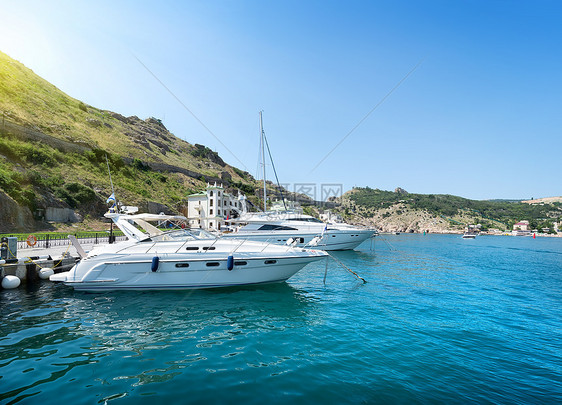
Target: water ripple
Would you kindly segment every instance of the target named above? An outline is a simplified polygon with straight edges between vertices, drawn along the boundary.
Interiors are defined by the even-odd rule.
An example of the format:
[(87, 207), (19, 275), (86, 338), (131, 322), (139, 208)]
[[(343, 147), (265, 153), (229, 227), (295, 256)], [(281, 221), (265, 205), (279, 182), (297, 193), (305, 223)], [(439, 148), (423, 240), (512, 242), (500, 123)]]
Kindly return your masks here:
[(432, 403), (562, 403), (562, 282), (561, 241), (524, 238), (478, 238), (468, 244), (456, 236), (422, 235), (387, 236), (396, 251), (378, 243), (374, 252), (367, 247), (356, 252), (336, 252), (337, 257), (369, 281), (365, 285), (332, 261), (328, 265), (325, 284), (325, 262), (310, 265), (286, 283), (262, 287), (203, 291), (89, 294), (77, 293), (63, 286), (43, 283), (23, 289), (0, 292), (0, 400), (2, 404), (40, 402), (44, 404), (83, 402), (91, 403), (218, 402)]

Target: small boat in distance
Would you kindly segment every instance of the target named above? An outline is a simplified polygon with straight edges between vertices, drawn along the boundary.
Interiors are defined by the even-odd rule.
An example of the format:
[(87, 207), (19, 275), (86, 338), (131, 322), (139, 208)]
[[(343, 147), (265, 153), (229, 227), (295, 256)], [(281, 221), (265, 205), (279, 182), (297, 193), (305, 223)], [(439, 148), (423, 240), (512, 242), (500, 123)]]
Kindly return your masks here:
[(481, 225), (479, 224), (477, 225), (467, 225), (462, 236), (463, 239), (475, 239), (478, 234), (479, 234), (481, 229)]

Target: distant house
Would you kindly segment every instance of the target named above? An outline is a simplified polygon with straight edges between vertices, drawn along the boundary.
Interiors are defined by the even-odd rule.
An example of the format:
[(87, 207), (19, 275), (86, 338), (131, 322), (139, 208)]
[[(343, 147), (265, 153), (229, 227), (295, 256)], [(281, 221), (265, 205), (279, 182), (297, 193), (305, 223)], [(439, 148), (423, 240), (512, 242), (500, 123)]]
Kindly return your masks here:
[(514, 230), (527, 231), (531, 231), (529, 223), (529, 221), (524, 220), (514, 224), (513, 229)]
[(529, 222), (529, 221), (524, 220), (517, 223), (513, 225), (512, 235), (517, 236), (529, 236), (532, 234), (531, 229)]
[(188, 202), (187, 215), (190, 227), (195, 228), (201, 228), (207, 230), (219, 230), (226, 225), (226, 220), (238, 215), (246, 210), (246, 204), (245, 197), (239, 193), (236, 197), (225, 192), (222, 185), (218, 186), (216, 183), (213, 185), (207, 184), (206, 190), (202, 192), (194, 194), (188, 195)]

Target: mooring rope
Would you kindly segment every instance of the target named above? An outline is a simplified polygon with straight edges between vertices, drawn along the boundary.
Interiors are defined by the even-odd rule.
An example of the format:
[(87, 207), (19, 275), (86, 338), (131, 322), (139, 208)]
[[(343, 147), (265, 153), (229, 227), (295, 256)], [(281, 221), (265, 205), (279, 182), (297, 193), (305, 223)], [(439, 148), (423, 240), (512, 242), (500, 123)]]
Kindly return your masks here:
[(381, 236), (380, 238), (387, 244), (391, 251), (393, 250), (396, 251), (397, 249), (390, 244), (386, 239)]
[(357, 278), (363, 281), (364, 284), (368, 282), (363, 278), (361, 277), (355, 272), (348, 267), (338, 259), (330, 254), (331, 253), (326, 252), (334, 261), (344, 268), (350, 272)]
[[(55, 264), (54, 261), (52, 267), (53, 269), (59, 266), (62, 262), (66, 256), (69, 251), (69, 250), (72, 245), (70, 242), (66, 250), (61, 257), (58, 263)], [(29, 260), (32, 262), (40, 268), (43, 269), (43, 267), (31, 259)]]
[[(58, 263), (55, 264), (54, 261), (52, 268), (54, 268), (60, 265), (66, 256), (69, 251), (69, 250), (72, 245), (70, 242), (66, 250), (61, 257), (61, 258)], [(28, 263), (32, 263), (34, 264), (41, 269), (45, 268), (43, 267), (35, 261), (28, 256), (27, 259), (29, 260), (24, 260), (23, 264)], [(9, 254), (13, 257), (17, 258), (17, 255), (12, 252), (8, 245), (7, 247)]]

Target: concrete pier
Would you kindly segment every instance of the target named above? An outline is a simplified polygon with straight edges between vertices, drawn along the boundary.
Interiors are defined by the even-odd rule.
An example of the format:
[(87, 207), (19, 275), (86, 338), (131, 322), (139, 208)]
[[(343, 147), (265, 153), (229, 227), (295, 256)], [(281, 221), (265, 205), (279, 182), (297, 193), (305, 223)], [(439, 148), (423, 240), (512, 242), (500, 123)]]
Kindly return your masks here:
[(77, 257), (69, 256), (71, 257), (41, 259), (24, 261), (25, 257), (14, 263), (7, 263), (0, 265), (0, 282), (5, 276), (12, 275), (18, 277), (23, 283), (30, 282), (35, 282), (39, 280), (39, 271), (44, 268), (53, 268), (54, 272), (57, 273), (70, 270), (77, 260)]
[[(36, 282), (40, 280), (39, 273), (42, 268), (53, 268), (54, 272), (58, 273), (70, 270), (79, 259), (79, 256), (75, 248), (69, 245), (53, 247), (46, 249), (33, 248), (27, 249), (22, 249), (18, 251), (18, 259), (0, 260), (0, 283), (5, 276), (16, 276), (21, 280), (22, 284)], [(83, 245), (85, 251), (91, 250), (94, 246), (93, 244)]]

